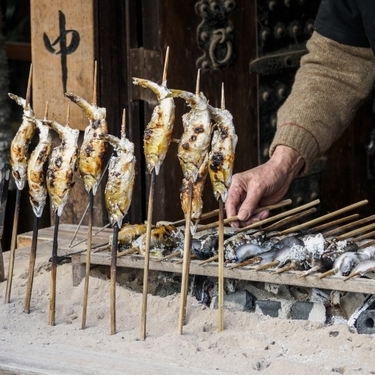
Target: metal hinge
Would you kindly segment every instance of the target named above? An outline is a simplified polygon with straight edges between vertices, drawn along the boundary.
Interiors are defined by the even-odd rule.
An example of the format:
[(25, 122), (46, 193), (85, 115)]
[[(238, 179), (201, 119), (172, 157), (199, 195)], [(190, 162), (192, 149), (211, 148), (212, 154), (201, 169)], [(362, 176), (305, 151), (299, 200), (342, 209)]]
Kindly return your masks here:
[[(155, 50), (150, 50), (142, 48), (139, 48), (130, 50), (131, 62), (131, 76), (141, 78), (147, 79), (155, 82), (161, 84), (162, 70), (163, 68), (162, 55), (159, 51)], [(143, 100), (148, 102), (151, 104), (156, 104), (157, 100), (155, 94), (149, 90), (142, 87), (133, 85), (132, 90), (132, 100)]]

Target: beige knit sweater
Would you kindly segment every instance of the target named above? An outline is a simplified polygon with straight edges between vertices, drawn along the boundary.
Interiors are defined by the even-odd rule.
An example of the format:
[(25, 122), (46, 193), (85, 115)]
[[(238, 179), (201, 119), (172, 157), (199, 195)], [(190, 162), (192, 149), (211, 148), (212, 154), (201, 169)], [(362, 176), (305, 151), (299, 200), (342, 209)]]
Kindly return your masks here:
[(270, 149), (270, 156), (274, 151), (275, 147), (280, 144), (288, 146), (298, 151), (305, 160), (305, 166), (303, 172), (308, 172), (318, 157), (325, 153), (334, 142), (339, 138), (351, 121), (360, 104), (369, 94), (375, 81), (375, 58), (371, 49), (354, 47), (340, 44), (315, 32), (307, 43), (308, 53), (301, 60), (301, 65), (296, 75), (294, 84), (290, 95), (278, 112), (277, 130)]

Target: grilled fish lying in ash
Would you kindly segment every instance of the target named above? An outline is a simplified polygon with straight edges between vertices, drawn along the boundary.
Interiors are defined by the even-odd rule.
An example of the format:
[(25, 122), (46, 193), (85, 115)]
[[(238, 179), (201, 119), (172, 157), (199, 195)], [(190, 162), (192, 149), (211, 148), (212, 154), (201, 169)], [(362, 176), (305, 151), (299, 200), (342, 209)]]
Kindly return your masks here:
[[(176, 250), (177, 247), (183, 249), (184, 245), (184, 234), (179, 229), (172, 225), (161, 225), (151, 229), (150, 244), (150, 254), (154, 256), (162, 256), (165, 251), (171, 250)], [(132, 246), (134, 248), (138, 248), (139, 252), (143, 255), (145, 254), (146, 242), (146, 234), (143, 234), (133, 241)]]
[(125, 135), (120, 139), (112, 135), (108, 134), (104, 137), (114, 148), (116, 155), (112, 155), (110, 161), (108, 171), (108, 178), (105, 190), (105, 200), (110, 222), (113, 227), (116, 223), (120, 229), (123, 219), (127, 213), (131, 203), (135, 178), (135, 170), (136, 160), (134, 154), (134, 144), (127, 139)]
[(104, 138), (108, 132), (108, 128), (106, 118), (106, 109), (89, 103), (84, 99), (71, 93), (66, 93), (65, 95), (82, 109), (85, 113), (89, 121), (89, 125), (85, 129), (83, 141), (79, 150), (78, 161), (78, 166), (84, 185), (85, 190), (88, 194), (91, 190), (95, 196), (99, 182), (103, 169), (104, 160), (107, 147), (107, 143)]
[(167, 87), (165, 82), (159, 85), (152, 81), (133, 77), (133, 84), (147, 88), (154, 92), (157, 97), (159, 104), (154, 109), (150, 121), (145, 129), (143, 138), (144, 144), (144, 152), (146, 161), (146, 165), (150, 174), (154, 169), (157, 176), (161, 166), (165, 158), (171, 142), (175, 118), (175, 108), (174, 99), (169, 96), (170, 92)]
[(60, 217), (67, 202), (70, 191), (74, 185), (73, 178), (74, 172), (76, 168), (76, 163), (77, 159), (79, 130), (70, 128), (68, 125), (64, 126), (55, 121), (43, 120), (43, 123), (51, 127), (59, 135), (61, 142), (59, 146), (55, 147), (52, 151), (51, 156), (46, 174), (46, 183), (53, 211)]
[(11, 143), (10, 150), (10, 162), (12, 169), (12, 173), (18, 190), (23, 190), (27, 179), (28, 158), (29, 160), (28, 148), (37, 128), (33, 119), (35, 116), (30, 104), (26, 104), (26, 100), (9, 92), (9, 97), (15, 101), (19, 105), (23, 108), (23, 115), (21, 124), (16, 134)]

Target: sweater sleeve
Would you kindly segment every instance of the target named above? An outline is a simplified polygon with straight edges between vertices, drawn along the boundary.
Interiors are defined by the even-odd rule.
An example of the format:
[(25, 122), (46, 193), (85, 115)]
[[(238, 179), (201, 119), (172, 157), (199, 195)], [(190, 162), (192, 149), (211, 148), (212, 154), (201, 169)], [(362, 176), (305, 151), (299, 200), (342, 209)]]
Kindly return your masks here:
[(375, 78), (375, 58), (370, 48), (355, 47), (341, 44), (314, 32), (307, 44), (308, 52), (301, 60), (301, 66), (297, 72), (291, 93), (278, 112), (277, 129), (269, 151), (271, 156), (278, 144), (287, 145), (300, 153), (305, 161), (304, 173), (308, 171), (319, 157), (326, 152), (329, 148), (342, 134), (351, 121), (362, 101), (370, 94)]

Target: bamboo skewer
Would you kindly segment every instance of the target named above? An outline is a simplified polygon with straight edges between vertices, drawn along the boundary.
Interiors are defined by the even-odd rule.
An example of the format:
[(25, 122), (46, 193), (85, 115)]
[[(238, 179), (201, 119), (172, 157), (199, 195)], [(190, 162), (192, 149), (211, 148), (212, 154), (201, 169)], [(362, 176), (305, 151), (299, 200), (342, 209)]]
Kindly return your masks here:
[[(75, 239), (79, 229), (81, 227), (83, 220), (87, 213), (89, 209), (90, 203), (88, 203), (84, 212), (80, 220), (70, 242), (68, 246), (70, 248), (72, 248), (88, 240), (86, 239), (82, 240), (78, 242), (73, 245), (72, 244), (74, 240)], [(109, 166), (109, 161), (108, 161), (104, 169), (98, 182), (98, 186), (99, 186)], [(108, 224), (104, 226), (99, 230), (92, 235), (94, 236), (102, 231), (108, 227), (109, 227), (110, 224)]]
[[(85, 278), (84, 292), (82, 314), (82, 321), (81, 328), (84, 329), (86, 328), (87, 311), (88, 300), (89, 282), (90, 271), (91, 265), (91, 256), (92, 234), (93, 213), (93, 209), (94, 193), (92, 188), (89, 192), (89, 208), (88, 227), (86, 259)], [(94, 65), (94, 71), (93, 94), (93, 105), (95, 106), (97, 102), (97, 63), (95, 60)]]
[[(140, 339), (145, 341), (146, 335), (147, 307), (148, 280), (149, 270), (150, 249), (151, 239), (152, 217), (153, 210), (154, 194), (156, 174), (155, 169), (153, 169), (150, 176), (149, 199), (148, 206), (147, 221), (147, 225), (145, 243), (145, 254), (144, 265), (143, 286), (142, 307), (141, 316)], [(169, 46), (167, 46), (162, 77), (162, 85), (165, 85), (167, 80), (167, 74), (169, 59)]]
[(346, 212), (362, 206), (368, 203), (368, 200), (363, 200), (353, 204), (345, 207), (328, 214), (322, 216), (318, 218), (297, 226), (293, 227), (281, 232), (280, 235), (284, 235), (292, 233), (308, 227), (314, 225), (323, 221), (339, 215)]
[[(30, 313), (30, 306), (32, 291), (35, 265), (37, 249), (37, 239), (38, 235), (39, 217), (34, 214), (33, 233), (32, 242), (30, 252), (28, 278), (25, 297), (24, 310), (25, 313)], [(48, 102), (46, 103), (44, 119), (47, 120), (48, 114)]]
[(337, 228), (331, 230), (324, 233), (325, 236), (327, 237), (332, 236), (358, 226), (372, 221), (375, 220), (375, 215), (372, 215), (370, 216), (360, 220), (355, 221)]
[(149, 201), (148, 202), (147, 225), (145, 243), (144, 269), (143, 280), (143, 294), (142, 303), (141, 318), (140, 339), (145, 341), (146, 335), (147, 307), (148, 280), (149, 270), (150, 247), (151, 239), (152, 217), (153, 207), (153, 203), (155, 180), (155, 172), (154, 169), (151, 173), (150, 178)]
[(351, 237), (353, 237), (361, 233), (371, 230), (375, 228), (375, 223), (374, 223), (367, 225), (354, 230), (346, 233), (340, 236), (335, 237), (338, 241), (347, 239)]
[(222, 332), (224, 328), (224, 225), (223, 221), (224, 221), (223, 203), (222, 199), (219, 199), (219, 226), (218, 249), (219, 260), (218, 271), (218, 331)]
[(359, 246), (357, 250), (358, 250), (369, 247), (375, 245), (375, 239), (373, 240), (372, 240)]
[(11, 244), (10, 251), (8, 269), (8, 274), (6, 288), (5, 303), (10, 303), (10, 299), (12, 283), (14, 264), (15, 251), (17, 239), (17, 233), (19, 217), (20, 206), (21, 190), (17, 189), (16, 194), (15, 207), (12, 230)]
[(373, 238), (375, 235), (375, 231), (371, 231), (369, 232), (364, 234), (357, 237), (355, 238), (356, 242), (366, 239)]
[(188, 186), (188, 200), (185, 227), (184, 251), (183, 256), (182, 277), (181, 286), (180, 305), (179, 316), (178, 329), (180, 336), (183, 332), (183, 327), (186, 315), (186, 309), (187, 291), (189, 271), (190, 263), (191, 233), (190, 229), (191, 221), (192, 192), (192, 187), (193, 183), (190, 178)]
[(279, 221), (264, 228), (263, 229), (264, 232), (269, 232), (274, 230), (280, 227), (300, 219), (304, 217), (312, 214), (316, 212), (318, 210), (314, 207), (313, 207), (309, 209), (282, 219)]
[(113, 228), (112, 254), (111, 255), (110, 278), (110, 327), (112, 335), (116, 333), (116, 283), (117, 267), (116, 263), (117, 259), (118, 239), (118, 234), (119, 228), (116, 223)]
[(249, 230), (250, 229), (256, 228), (263, 225), (285, 217), (312, 207), (319, 204), (320, 200), (318, 199), (311, 202), (301, 206), (284, 212), (253, 223), (245, 227), (238, 229), (237, 233)]
[[(15, 251), (17, 243), (17, 235), (19, 218), (20, 206), (21, 195), (21, 191), (17, 186), (16, 193), (15, 206), (13, 220), (12, 231), (11, 244), (9, 256), (8, 273), (7, 279), (5, 299), (5, 303), (10, 303), (11, 290), (13, 277), (14, 265)], [(32, 72), (32, 64), (30, 64), (30, 68), (26, 93), (25, 104), (25, 110), (31, 102)]]
[(345, 222), (353, 220), (359, 217), (359, 214), (353, 214), (348, 216), (347, 216), (330, 222), (319, 225), (310, 229), (309, 231), (312, 232), (320, 232), (325, 230), (333, 226), (337, 226), (337, 225), (345, 223)]
[(55, 324), (55, 319), (56, 297), (56, 290), (57, 268), (57, 260), (58, 242), (59, 220), (60, 218), (56, 210), (55, 218), (54, 231), (53, 243), (51, 268), (50, 285), (49, 308), (49, 325), (54, 326)]
[[(291, 199), (287, 199), (274, 204), (262, 207), (259, 208), (254, 211), (254, 214), (263, 211), (267, 209), (272, 210), (283, 207), (292, 203)], [(219, 226), (219, 222), (218, 221), (205, 225), (201, 226), (197, 228), (197, 232), (209, 229), (218, 227)], [(223, 220), (223, 224), (228, 224), (235, 221), (239, 221), (237, 216), (232, 216), (234, 217), (227, 218)]]
[(91, 264), (91, 254), (92, 232), (93, 208), (93, 199), (94, 195), (92, 189), (91, 189), (89, 193), (89, 202), (90, 206), (89, 209), (88, 236), (86, 250), (85, 278), (84, 291), (83, 305), (82, 312), (82, 320), (81, 329), (86, 329), (87, 310), (88, 300), (89, 280)]

